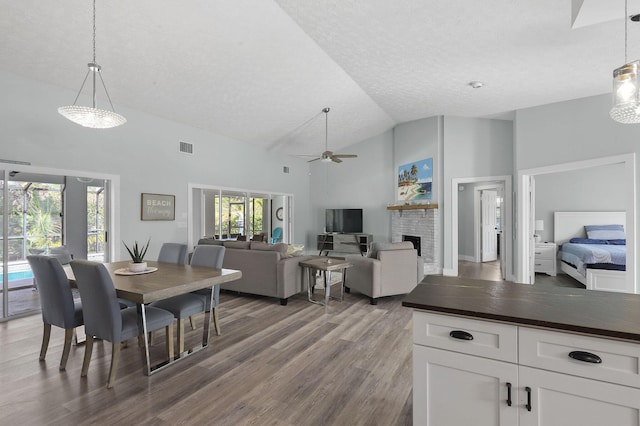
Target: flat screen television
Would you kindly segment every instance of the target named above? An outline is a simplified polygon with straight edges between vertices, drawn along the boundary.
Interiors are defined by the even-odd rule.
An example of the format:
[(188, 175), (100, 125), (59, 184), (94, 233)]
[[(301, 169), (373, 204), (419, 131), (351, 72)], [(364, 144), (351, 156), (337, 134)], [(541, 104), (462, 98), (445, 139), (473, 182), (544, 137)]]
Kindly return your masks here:
[(362, 209), (326, 209), (326, 233), (362, 233), (363, 231)]

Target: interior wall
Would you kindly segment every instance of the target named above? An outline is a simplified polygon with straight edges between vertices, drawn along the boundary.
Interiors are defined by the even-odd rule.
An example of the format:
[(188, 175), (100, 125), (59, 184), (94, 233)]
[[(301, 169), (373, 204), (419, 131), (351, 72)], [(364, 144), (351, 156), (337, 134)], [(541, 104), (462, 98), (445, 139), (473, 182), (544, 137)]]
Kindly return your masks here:
[[(515, 127), (516, 153), (516, 170), (522, 170), (631, 153), (636, 155), (640, 150), (638, 140), (640, 129), (637, 125), (620, 124), (612, 120), (609, 116), (611, 101), (609, 93), (602, 95), (545, 105), (516, 111)], [(636, 195), (636, 224), (640, 213)], [(602, 205), (597, 210), (609, 210), (609, 206)], [(640, 182), (640, 175), (636, 174), (636, 187)], [(589, 198), (590, 194), (584, 193), (582, 198)], [(517, 245), (523, 244), (517, 240)]]
[[(6, 73), (0, 73), (0, 125), (3, 130), (0, 146), (0, 159), (29, 162), (34, 166), (112, 174), (120, 176), (120, 231), (122, 240), (127, 241), (151, 239), (148, 259), (156, 258), (162, 242), (187, 243), (187, 199), (188, 183), (252, 189), (262, 193), (276, 192), (293, 194), (296, 202), (296, 213), (293, 242), (303, 244), (310, 229), (315, 228), (311, 218), (309, 186), (309, 167), (304, 160), (278, 154), (243, 142), (117, 105), (116, 110), (127, 118), (128, 122), (121, 127), (105, 130), (87, 129), (70, 122), (59, 115), (56, 109), (75, 97), (75, 92)], [(140, 196), (142, 192), (176, 195), (176, 221), (140, 221)], [(194, 144), (194, 156), (177, 152), (180, 140)], [(126, 253), (118, 240), (116, 244), (116, 260), (121, 260)], [(289, 174), (283, 173), (283, 166), (289, 166)], [(8, 163), (6, 169), (14, 169)]]
[(65, 184), (65, 210), (64, 214), (65, 230), (65, 245), (74, 258), (81, 259), (86, 259), (88, 251), (87, 230), (87, 195), (86, 190), (87, 184), (80, 182), (74, 177), (67, 177)]
[[(451, 188), (452, 178), (465, 178), (513, 175), (514, 171), (513, 156), (514, 137), (513, 122), (505, 120), (500, 120), (456, 117), (446, 116), (444, 120), (444, 140), (443, 163), (445, 188)], [(444, 255), (444, 269), (452, 270), (457, 258), (453, 258), (452, 251), (452, 220), (450, 214), (444, 214), (444, 237), (443, 241)], [(449, 190), (444, 190), (444, 205), (450, 207), (452, 194)]]
[(458, 259), (470, 261), (475, 261), (474, 224), (474, 187), (477, 185), (471, 184), (458, 185), (465, 189), (462, 191), (458, 190), (457, 197), (458, 195)]
[(616, 164), (573, 171), (535, 176), (536, 196), (535, 217), (544, 221), (544, 229), (540, 234), (543, 241), (553, 241), (554, 229), (553, 217), (555, 211), (625, 211), (625, 199), (623, 186), (618, 183), (624, 179), (624, 165)]
[[(325, 232), (325, 208), (363, 208), (363, 233), (373, 234), (373, 241), (391, 241), (391, 217), (386, 205), (393, 203), (394, 191), (393, 152), (393, 131), (388, 131), (382, 134), (346, 148), (339, 153), (357, 154), (357, 158), (344, 159), (341, 164), (317, 162), (310, 163), (311, 182), (309, 191), (311, 195), (310, 203), (313, 223), (307, 236), (307, 248), (312, 251), (316, 249), (316, 234)], [(295, 206), (296, 215), (299, 215), (299, 203), (296, 199)]]

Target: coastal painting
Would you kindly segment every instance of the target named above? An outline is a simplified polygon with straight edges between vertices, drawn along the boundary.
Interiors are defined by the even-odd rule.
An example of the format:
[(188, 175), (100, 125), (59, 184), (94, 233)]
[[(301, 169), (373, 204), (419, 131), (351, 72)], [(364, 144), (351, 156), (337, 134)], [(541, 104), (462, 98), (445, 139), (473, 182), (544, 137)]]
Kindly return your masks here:
[(432, 196), (433, 164), (433, 159), (430, 158), (399, 166), (398, 171), (397, 198), (400, 201), (409, 201), (430, 200)]

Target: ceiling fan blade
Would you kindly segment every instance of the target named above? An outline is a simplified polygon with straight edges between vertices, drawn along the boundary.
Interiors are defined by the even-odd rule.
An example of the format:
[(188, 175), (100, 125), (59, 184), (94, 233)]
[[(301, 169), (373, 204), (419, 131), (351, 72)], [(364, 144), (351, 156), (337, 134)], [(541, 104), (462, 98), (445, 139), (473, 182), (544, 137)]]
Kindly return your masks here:
[(322, 159), (319, 157), (317, 158), (315, 158), (306, 162), (310, 163), (308, 162), (312, 162)]
[(331, 157), (342, 158), (357, 158), (357, 155), (353, 154), (336, 154)]
[(336, 163), (340, 163), (343, 161), (336, 156), (331, 156), (331, 161), (335, 162)]

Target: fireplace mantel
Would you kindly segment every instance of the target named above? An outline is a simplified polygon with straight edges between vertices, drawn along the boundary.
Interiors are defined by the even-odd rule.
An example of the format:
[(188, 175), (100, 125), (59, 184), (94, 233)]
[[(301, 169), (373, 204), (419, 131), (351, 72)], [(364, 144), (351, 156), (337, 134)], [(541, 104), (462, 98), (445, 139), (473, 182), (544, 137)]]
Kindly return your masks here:
[(397, 205), (387, 206), (387, 210), (417, 210), (421, 209), (425, 210), (430, 209), (437, 209), (439, 205), (435, 204), (411, 204), (409, 205)]

